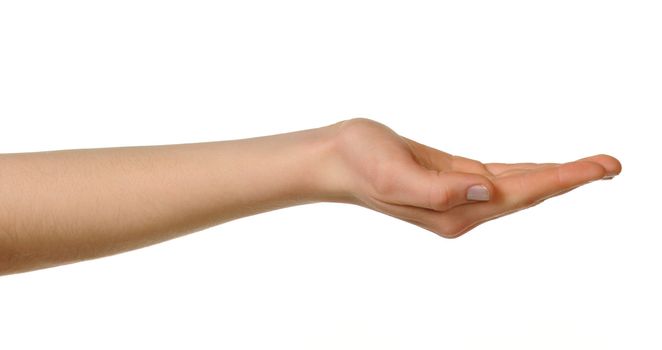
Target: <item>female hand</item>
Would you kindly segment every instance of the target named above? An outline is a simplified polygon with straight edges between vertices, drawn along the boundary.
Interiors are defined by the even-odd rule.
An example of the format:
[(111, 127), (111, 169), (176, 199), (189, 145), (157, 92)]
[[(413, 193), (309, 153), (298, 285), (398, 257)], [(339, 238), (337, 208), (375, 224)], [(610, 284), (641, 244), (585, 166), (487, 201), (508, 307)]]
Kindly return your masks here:
[(556, 163), (519, 163), (515, 164), (487, 163), (449, 154), (421, 144), (399, 135), (384, 125), (368, 119), (358, 118), (345, 121), (334, 125), (338, 130), (335, 147), (343, 165), (344, 184), (351, 194), (354, 203), (412, 223), (447, 238), (458, 237), (482, 223), (538, 204), (547, 199), (564, 193), (587, 183), (619, 174), (621, 170), (620, 161), (608, 155), (597, 155), (562, 164)]
[(610, 156), (600, 155), (565, 164), (516, 164), (482, 163), (436, 150), (400, 136), (384, 125), (367, 119), (353, 119), (326, 127), (255, 138), (202, 143), (0, 154), (0, 274), (16, 273), (109, 255), (149, 245), (235, 219), (285, 207), (327, 200), (358, 204), (407, 221), (446, 237), (457, 237), (483, 222), (527, 207), (591, 181), (618, 174), (621, 169), (620, 163)]

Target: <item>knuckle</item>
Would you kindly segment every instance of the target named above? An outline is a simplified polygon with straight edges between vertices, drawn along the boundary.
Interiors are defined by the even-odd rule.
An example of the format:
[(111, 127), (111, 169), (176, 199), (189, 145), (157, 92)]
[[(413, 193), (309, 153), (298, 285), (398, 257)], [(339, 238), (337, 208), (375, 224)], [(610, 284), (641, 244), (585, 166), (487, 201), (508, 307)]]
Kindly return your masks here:
[(339, 133), (342, 138), (352, 141), (358, 140), (362, 140), (367, 136), (365, 135), (374, 134), (378, 130), (387, 126), (367, 118), (361, 118), (359, 117), (346, 120), (339, 123)]
[(461, 236), (468, 231), (469, 231), (472, 226), (472, 224), (463, 220), (451, 220), (453, 221), (448, 221), (444, 223), (440, 224), (437, 231), (440, 236), (451, 239), (460, 237)]
[(444, 238), (450, 239), (454, 239), (460, 237), (464, 232), (460, 230), (455, 229), (453, 230), (449, 230), (441, 233), (440, 235)]
[(439, 233), (440, 236), (447, 239), (452, 239), (460, 237), (460, 234), (457, 232), (443, 232)]
[(477, 226), (480, 225), (480, 221), (476, 223), (472, 223), (456, 227), (451, 233), (453, 234), (448, 238), (457, 238), (465, 234), (470, 231)]
[(455, 227), (447, 233), (447, 238), (457, 238), (461, 236), (466, 232), (466, 228), (464, 227)]
[(516, 207), (519, 208), (526, 208), (530, 207), (534, 205), (538, 202), (536, 198), (528, 196), (525, 196), (518, 201)]
[(448, 186), (444, 185), (437, 186), (433, 185), (434, 186), (430, 186), (429, 197), (428, 199), (430, 208), (437, 211), (444, 211), (449, 208), (450, 200), (450, 195), (449, 191)]

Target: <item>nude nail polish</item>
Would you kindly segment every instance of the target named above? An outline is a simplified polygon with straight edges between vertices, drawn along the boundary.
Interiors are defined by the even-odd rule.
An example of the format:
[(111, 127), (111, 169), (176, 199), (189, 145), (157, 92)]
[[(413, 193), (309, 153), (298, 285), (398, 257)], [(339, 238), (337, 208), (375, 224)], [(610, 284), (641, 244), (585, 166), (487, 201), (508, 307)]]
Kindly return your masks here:
[(486, 201), (490, 199), (490, 194), (486, 186), (480, 185), (474, 185), (470, 187), (469, 187), (467, 191), (467, 197), (466, 195), (467, 200), (484, 201)]

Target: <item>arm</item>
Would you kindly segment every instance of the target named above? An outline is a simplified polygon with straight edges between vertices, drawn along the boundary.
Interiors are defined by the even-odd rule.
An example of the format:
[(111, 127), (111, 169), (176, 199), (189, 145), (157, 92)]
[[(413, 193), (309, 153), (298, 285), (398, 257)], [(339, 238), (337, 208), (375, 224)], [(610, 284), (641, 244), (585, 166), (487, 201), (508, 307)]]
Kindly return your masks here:
[(241, 217), (279, 208), (324, 200), (341, 199), (323, 183), (322, 172), (329, 172), (331, 128), (322, 128), (278, 135), (241, 140), (173, 145), (72, 150), (0, 155), (0, 274), (22, 271), (68, 263), (112, 254), (149, 245)]
[[(601, 155), (562, 165), (554, 163), (488, 164), (448, 154), (401, 137), (383, 125), (366, 119), (355, 119), (323, 127), (283, 134), (239, 140), (172, 145), (70, 150), (0, 155), (0, 274), (21, 272), (105, 256), (153, 244), (238, 218), (290, 206), (323, 201), (332, 201), (361, 205), (410, 222), (446, 237), (456, 237), (485, 221), (536, 204), (549, 197), (565, 192), (585, 183), (620, 172), (620, 164), (612, 157)], [(474, 185), (482, 185), (483, 191), (476, 191)]]

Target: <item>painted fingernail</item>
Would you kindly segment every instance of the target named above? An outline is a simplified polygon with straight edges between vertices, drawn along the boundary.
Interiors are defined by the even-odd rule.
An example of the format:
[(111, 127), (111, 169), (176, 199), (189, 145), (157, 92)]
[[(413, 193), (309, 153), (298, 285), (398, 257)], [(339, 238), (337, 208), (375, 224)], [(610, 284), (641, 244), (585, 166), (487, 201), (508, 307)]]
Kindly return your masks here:
[(488, 188), (483, 185), (474, 185), (470, 187), (469, 187), (467, 191), (467, 197), (466, 195), (467, 200), (486, 201), (490, 199), (490, 194)]

